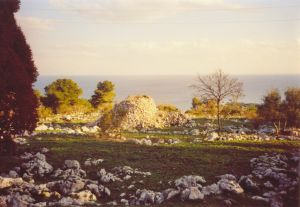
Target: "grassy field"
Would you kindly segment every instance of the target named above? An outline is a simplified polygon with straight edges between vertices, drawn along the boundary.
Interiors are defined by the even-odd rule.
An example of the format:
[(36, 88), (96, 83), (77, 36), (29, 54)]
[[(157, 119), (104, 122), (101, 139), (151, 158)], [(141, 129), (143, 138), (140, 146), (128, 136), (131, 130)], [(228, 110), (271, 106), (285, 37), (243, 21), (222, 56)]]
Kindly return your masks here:
[[(160, 191), (169, 187), (168, 181), (172, 181), (180, 176), (195, 174), (203, 176), (209, 185), (217, 180), (216, 176), (229, 173), (239, 176), (250, 174), (249, 160), (262, 154), (268, 152), (286, 152), (300, 147), (300, 143), (288, 141), (264, 142), (215, 142), (194, 144), (184, 143), (174, 145), (152, 146), (145, 146), (122, 142), (118, 142), (107, 139), (85, 138), (70, 138), (48, 137), (41, 140), (33, 138), (29, 139), (29, 145), (24, 145), (19, 148), (19, 152), (30, 151), (38, 151), (43, 147), (48, 147), (50, 151), (47, 156), (47, 161), (56, 168), (62, 166), (64, 160), (69, 159), (75, 159), (82, 163), (88, 158), (101, 158), (105, 160), (97, 169), (104, 168), (109, 171), (114, 167), (128, 165), (134, 168), (138, 168), (144, 171), (150, 171), (153, 175), (146, 178), (138, 177), (132, 178), (137, 181), (143, 180), (142, 183), (137, 182), (136, 187), (141, 189), (145, 188), (157, 191)], [(163, 206), (223, 206), (222, 201), (215, 197), (213, 199), (207, 198), (204, 202), (198, 203), (180, 203), (173, 201), (168, 202)], [(112, 191), (112, 198), (117, 199), (120, 192), (134, 193), (135, 190), (127, 190), (126, 186), (130, 185), (131, 180), (121, 183), (107, 184)], [(20, 160), (16, 157), (0, 157), (0, 172), (4, 172), (13, 167), (20, 164)], [(243, 204), (238, 204), (238, 206), (264, 206), (261, 204), (255, 204), (245, 197), (237, 197), (236, 201), (242, 201)], [(85, 168), (90, 178), (96, 178), (96, 174), (97, 168)]]

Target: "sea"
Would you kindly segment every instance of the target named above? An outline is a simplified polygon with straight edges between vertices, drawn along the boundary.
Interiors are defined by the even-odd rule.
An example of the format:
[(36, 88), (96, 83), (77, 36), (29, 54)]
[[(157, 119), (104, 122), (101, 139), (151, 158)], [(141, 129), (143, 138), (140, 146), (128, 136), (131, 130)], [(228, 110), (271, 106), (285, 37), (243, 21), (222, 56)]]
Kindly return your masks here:
[[(112, 81), (115, 85), (116, 89), (116, 102), (118, 102), (130, 95), (148, 95), (154, 98), (156, 104), (171, 104), (176, 106), (182, 110), (190, 109), (192, 98), (198, 94), (190, 86), (193, 84), (197, 83), (197, 76), (190, 75), (172, 76), (124, 76), (50, 76), (40, 75), (37, 81), (34, 85), (34, 87), (44, 93), (44, 87), (59, 78), (66, 78), (74, 80), (83, 90), (82, 98), (90, 98), (96, 88), (98, 82), (106, 80)], [(298, 75), (243, 75), (233, 76), (243, 82), (243, 90), (244, 96), (238, 101), (245, 103), (261, 103), (264, 95), (271, 89), (278, 89), (283, 96), (285, 90), (290, 87), (300, 87), (300, 74)]]

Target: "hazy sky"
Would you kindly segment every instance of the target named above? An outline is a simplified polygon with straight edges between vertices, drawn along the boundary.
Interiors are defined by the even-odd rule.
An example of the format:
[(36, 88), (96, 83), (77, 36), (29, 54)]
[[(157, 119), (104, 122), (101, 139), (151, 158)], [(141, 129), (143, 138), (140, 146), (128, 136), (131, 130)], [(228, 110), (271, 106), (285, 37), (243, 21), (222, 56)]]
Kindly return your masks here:
[(226, 73), (239, 74), (287, 74), (300, 73), (300, 1), (290, 0), (166, 0), (21, 0), (21, 8), (17, 15), (17, 19), (24, 32), (33, 51), (35, 61), (41, 75), (135, 75), (162, 74), (167, 75), (209, 73), (221, 67)]

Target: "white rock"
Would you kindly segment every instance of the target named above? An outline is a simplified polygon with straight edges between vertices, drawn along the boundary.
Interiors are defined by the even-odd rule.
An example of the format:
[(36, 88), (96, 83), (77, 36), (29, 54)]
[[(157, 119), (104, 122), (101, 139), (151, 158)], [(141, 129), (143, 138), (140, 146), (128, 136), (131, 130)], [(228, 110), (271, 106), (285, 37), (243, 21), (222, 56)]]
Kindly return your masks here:
[(207, 140), (210, 141), (214, 141), (219, 137), (218, 133), (214, 132), (210, 133), (207, 137)]
[(204, 194), (200, 192), (200, 190), (196, 187), (190, 187), (190, 193), (188, 198), (190, 199), (188, 200), (200, 200), (204, 199)]
[(42, 125), (37, 126), (35, 130), (38, 131), (43, 131), (48, 130), (48, 127), (46, 125), (42, 124)]
[(200, 133), (199, 129), (194, 129), (190, 131), (190, 134), (194, 136), (196, 136), (200, 135)]
[(82, 202), (86, 202), (95, 201), (98, 199), (96, 197), (91, 191), (87, 190), (83, 190), (85, 191), (81, 191), (77, 193), (72, 193), (71, 196), (77, 199)]
[(1, 177), (0, 175), (0, 189), (1, 189), (13, 186), (18, 186), (24, 183), (23, 179), (21, 178), (13, 178)]
[(230, 192), (236, 194), (240, 194), (244, 192), (244, 191), (241, 187), (236, 181), (232, 180), (224, 179), (222, 179), (218, 181), (219, 188), (223, 191), (228, 192)]
[(79, 169), (80, 167), (80, 163), (76, 160), (65, 160), (64, 165), (65, 168), (72, 169)]

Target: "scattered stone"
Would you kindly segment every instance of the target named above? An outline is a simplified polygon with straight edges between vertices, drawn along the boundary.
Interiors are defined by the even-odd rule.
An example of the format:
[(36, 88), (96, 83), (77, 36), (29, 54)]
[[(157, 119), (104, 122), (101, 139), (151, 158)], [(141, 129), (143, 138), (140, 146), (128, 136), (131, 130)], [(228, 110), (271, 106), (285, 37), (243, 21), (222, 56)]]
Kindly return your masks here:
[(43, 147), (41, 150), (42, 153), (46, 153), (50, 151), (48, 150), (50, 149)]
[(268, 181), (264, 183), (264, 186), (269, 189), (270, 189), (274, 188), (273, 184), (269, 181)]
[(94, 166), (98, 166), (105, 160), (101, 159), (96, 159), (88, 158), (84, 163), (84, 165), (88, 167)]
[(29, 153), (25, 153), (22, 159), (30, 159), (29, 161), (21, 164), (21, 168), (25, 170), (28, 175), (39, 175), (37, 176), (42, 177), (46, 174), (48, 174), (52, 172), (53, 171), (53, 167), (48, 163), (47, 164), (45, 155), (38, 152), (34, 155), (33, 155)]
[(200, 192), (201, 191), (197, 188), (199, 187), (190, 187), (189, 190), (190, 188), (190, 193), (188, 197), (190, 201), (191, 200), (200, 200), (204, 199), (204, 194)]
[(0, 189), (7, 188), (13, 186), (18, 186), (24, 183), (24, 182), (22, 178), (13, 178), (1, 177), (0, 175)]
[(239, 180), (239, 184), (245, 191), (250, 192), (257, 192), (259, 189), (257, 184), (252, 180), (249, 177), (245, 176), (241, 176)]
[(218, 181), (219, 188), (224, 192), (229, 192), (235, 194), (240, 194), (244, 192), (244, 191), (241, 187), (235, 180), (231, 180), (223, 178), (222, 179)]
[(214, 132), (210, 133), (207, 137), (207, 141), (213, 141), (217, 140), (219, 136), (218, 133)]
[(64, 168), (67, 169), (80, 169), (80, 163), (76, 160), (65, 160), (64, 164)]
[(129, 205), (129, 201), (123, 198), (123, 199), (120, 200), (120, 201), (123, 205), (128, 206)]
[(103, 167), (101, 170), (97, 172), (97, 174), (100, 178), (101, 182), (108, 183), (110, 182), (121, 181), (121, 179), (113, 174), (111, 173), (107, 173), (105, 169)]
[(252, 196), (251, 198), (252, 200), (261, 201), (267, 203), (269, 203), (269, 199), (267, 198), (266, 198), (259, 196)]
[(219, 185), (218, 185), (214, 183), (214, 184), (207, 186), (205, 186), (203, 187), (201, 192), (206, 196), (211, 195), (217, 195), (222, 193), (222, 192), (219, 187)]
[(197, 187), (202, 187), (200, 183), (206, 183), (205, 179), (201, 176), (198, 176), (191, 175), (187, 176), (184, 176), (176, 180), (175, 179), (175, 183), (176, 187), (182, 188)]
[(190, 134), (194, 136), (196, 136), (200, 135), (200, 133), (199, 129), (194, 129), (190, 131)]
[(85, 202), (96, 201), (97, 199), (95, 195), (90, 191), (88, 190), (83, 190), (85, 191), (81, 191), (77, 193), (73, 193), (72, 192), (71, 197), (78, 199), (81, 202)]

